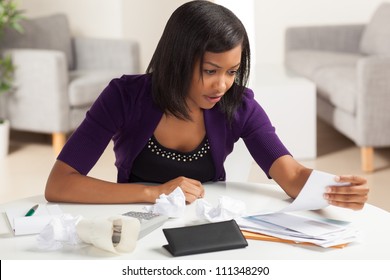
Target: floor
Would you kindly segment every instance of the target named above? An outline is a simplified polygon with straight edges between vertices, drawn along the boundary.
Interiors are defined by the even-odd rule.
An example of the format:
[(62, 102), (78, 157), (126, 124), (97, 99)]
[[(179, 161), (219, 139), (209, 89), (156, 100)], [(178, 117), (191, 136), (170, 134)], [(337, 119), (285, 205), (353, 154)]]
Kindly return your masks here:
[[(0, 203), (6, 202), (33, 195), (43, 194), (47, 178), (55, 159), (50, 143), (51, 139), (49, 135), (36, 134), (11, 131), (10, 151), (8, 156), (4, 159), (0, 159)], [(309, 167), (335, 174), (354, 174), (366, 176), (370, 185), (369, 203), (390, 212), (390, 148), (375, 150), (375, 165), (376, 171), (370, 174), (364, 174), (360, 169), (360, 151), (352, 142), (321, 121), (317, 120), (317, 158), (313, 160), (300, 160), (303, 164)], [(112, 153), (112, 146), (110, 145), (89, 175), (102, 179), (116, 181), (116, 171), (114, 167), (114, 157)], [(249, 182), (272, 183), (254, 163), (249, 176)]]

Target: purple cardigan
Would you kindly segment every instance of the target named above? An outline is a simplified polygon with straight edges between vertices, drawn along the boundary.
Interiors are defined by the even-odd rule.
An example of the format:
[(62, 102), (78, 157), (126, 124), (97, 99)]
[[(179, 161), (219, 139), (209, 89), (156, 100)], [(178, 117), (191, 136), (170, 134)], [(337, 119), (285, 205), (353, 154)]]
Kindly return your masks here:
[[(92, 168), (101, 156), (111, 139), (114, 141), (114, 150), (116, 158), (115, 164), (118, 170), (117, 183), (123, 183), (128, 182), (134, 160), (146, 144), (150, 136), (152, 136), (163, 114), (153, 101), (151, 93), (151, 77), (147, 74), (142, 75), (125, 75), (120, 78), (112, 80), (104, 90), (87, 113), (84, 120), (69, 139), (58, 157), (58, 159), (70, 165), (82, 174), (86, 175)], [(279, 139), (268, 117), (259, 104), (255, 101), (253, 92), (246, 88), (243, 100), (243, 105), (239, 108), (236, 119), (230, 125), (218, 108), (218, 104), (211, 109), (204, 111), (204, 117), (207, 134), (215, 167), (215, 174), (214, 181), (225, 180), (225, 171), (223, 165), (224, 161), (233, 148), (234, 144), (241, 136), (252, 156), (269, 178), (269, 170), (273, 162), (278, 158), (289, 153)]]

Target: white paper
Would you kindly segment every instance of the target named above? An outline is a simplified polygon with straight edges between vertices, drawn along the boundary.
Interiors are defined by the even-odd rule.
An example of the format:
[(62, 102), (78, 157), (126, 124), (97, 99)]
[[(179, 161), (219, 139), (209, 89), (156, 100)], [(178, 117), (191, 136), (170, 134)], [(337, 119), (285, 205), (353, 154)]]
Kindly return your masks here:
[(251, 216), (249, 219), (256, 223), (256, 220), (258, 220), (298, 232), (305, 234), (305, 235), (316, 236), (342, 231), (344, 229), (343, 227), (321, 221), (295, 215), (283, 213), (276, 213), (272, 214), (255, 216)]
[(236, 219), (241, 229), (268, 235), (297, 242), (309, 242), (323, 247), (327, 247), (343, 244), (358, 240), (359, 232), (348, 225), (338, 225), (330, 222), (322, 221), (301, 216), (294, 215), (288, 212), (320, 209), (329, 206), (328, 202), (323, 196), (328, 186), (346, 186), (350, 183), (339, 183), (335, 181), (335, 175), (315, 170), (313, 170), (306, 183), (299, 194), (291, 204), (278, 211), (269, 213), (258, 213), (245, 217)]
[(208, 202), (204, 199), (200, 199), (197, 201), (196, 208), (197, 215), (199, 218), (206, 219), (211, 222), (218, 222), (230, 220), (235, 218), (241, 216), (245, 215), (246, 211), (246, 206), (244, 202), (225, 196), (220, 196), (218, 204), (215, 208)]
[(59, 216), (63, 214), (62, 211), (58, 205), (53, 205), (39, 204), (39, 205), (33, 216), (24, 217), (30, 208), (14, 208), (6, 210), (6, 214), (9, 221), (11, 227), (15, 235), (37, 234), (37, 233), (41, 232), (44, 227), (49, 223), (53, 217)]
[(181, 217), (184, 213), (186, 207), (185, 196), (181, 188), (177, 187), (175, 190), (168, 195), (163, 194), (157, 199), (155, 204), (151, 206), (145, 206), (144, 208), (147, 212), (151, 212), (157, 214), (164, 215), (173, 218)]
[(360, 233), (349, 225), (345, 223), (342, 225), (320, 220), (284, 213), (273, 213), (271, 214), (259, 215), (235, 219), (241, 230), (246, 230), (252, 232), (259, 233), (296, 242), (309, 242), (325, 248), (342, 244), (359, 241), (360, 237)]
[(329, 205), (327, 201), (323, 196), (325, 192), (326, 187), (331, 186), (345, 186), (350, 184), (348, 183), (339, 183), (335, 181), (335, 175), (327, 173), (321, 171), (313, 170), (306, 183), (298, 195), (291, 204), (277, 212), (287, 212), (307, 210), (314, 210), (324, 208)]
[(65, 245), (69, 245), (74, 246), (82, 243), (82, 240), (78, 236), (76, 229), (76, 224), (81, 220), (81, 216), (74, 217), (69, 214), (65, 214), (58, 217), (53, 217), (49, 224), (46, 225), (40, 233), (37, 238), (38, 248), (42, 250), (51, 251), (61, 249)]

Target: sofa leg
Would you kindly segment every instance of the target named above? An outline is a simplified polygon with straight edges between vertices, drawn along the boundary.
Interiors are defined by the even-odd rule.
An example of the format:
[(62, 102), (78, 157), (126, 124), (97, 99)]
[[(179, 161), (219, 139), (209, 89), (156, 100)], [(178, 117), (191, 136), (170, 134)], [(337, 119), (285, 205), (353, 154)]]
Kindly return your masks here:
[(373, 147), (362, 147), (361, 150), (361, 156), (362, 170), (365, 172), (373, 172), (374, 168), (374, 151)]
[(52, 135), (52, 139), (53, 149), (56, 156), (59, 154), (65, 144), (66, 140), (66, 134), (64, 133), (53, 133)]

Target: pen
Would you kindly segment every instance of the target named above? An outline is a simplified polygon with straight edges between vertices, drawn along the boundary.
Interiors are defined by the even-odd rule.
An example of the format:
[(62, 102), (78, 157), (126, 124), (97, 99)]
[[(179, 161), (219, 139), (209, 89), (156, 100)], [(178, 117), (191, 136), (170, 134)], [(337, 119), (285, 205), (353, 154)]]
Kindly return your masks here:
[(31, 216), (34, 214), (37, 209), (39, 205), (38, 204), (34, 206), (25, 214), (26, 217)]

